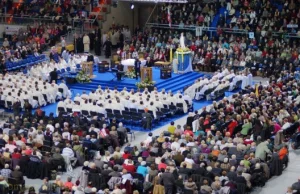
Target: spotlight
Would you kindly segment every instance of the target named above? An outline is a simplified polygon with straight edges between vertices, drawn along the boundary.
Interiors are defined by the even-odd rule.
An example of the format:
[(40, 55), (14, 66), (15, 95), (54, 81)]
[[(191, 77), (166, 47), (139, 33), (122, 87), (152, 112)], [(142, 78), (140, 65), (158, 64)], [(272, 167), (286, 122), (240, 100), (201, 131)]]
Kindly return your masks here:
[(131, 9), (134, 9), (134, 5), (135, 4), (131, 3)]

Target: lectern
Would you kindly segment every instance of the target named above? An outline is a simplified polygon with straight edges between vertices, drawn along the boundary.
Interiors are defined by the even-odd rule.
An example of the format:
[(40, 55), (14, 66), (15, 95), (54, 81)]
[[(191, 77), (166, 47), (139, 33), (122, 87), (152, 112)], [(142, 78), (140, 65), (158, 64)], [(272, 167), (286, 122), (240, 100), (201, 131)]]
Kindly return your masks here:
[(82, 65), (81, 63), (83, 71), (87, 74), (89, 74), (89, 75), (92, 79), (93, 75), (93, 62), (82, 62)]
[(148, 79), (150, 81), (152, 81), (152, 68), (150, 67), (141, 67), (141, 81), (145, 81), (143, 80)]

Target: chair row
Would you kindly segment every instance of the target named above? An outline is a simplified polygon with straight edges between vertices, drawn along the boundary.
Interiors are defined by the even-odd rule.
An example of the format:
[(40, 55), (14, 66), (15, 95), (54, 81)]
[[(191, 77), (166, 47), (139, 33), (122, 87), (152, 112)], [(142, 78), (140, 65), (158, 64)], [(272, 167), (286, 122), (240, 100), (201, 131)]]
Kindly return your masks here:
[(37, 57), (31, 56), (30, 56), (25, 59), (15, 62), (6, 62), (6, 64), (5, 64), (8, 71), (11, 71), (16, 70), (22, 68), (28, 67), (35, 64), (40, 63), (47, 60), (46, 55), (41, 55), (39, 56), (35, 56)]

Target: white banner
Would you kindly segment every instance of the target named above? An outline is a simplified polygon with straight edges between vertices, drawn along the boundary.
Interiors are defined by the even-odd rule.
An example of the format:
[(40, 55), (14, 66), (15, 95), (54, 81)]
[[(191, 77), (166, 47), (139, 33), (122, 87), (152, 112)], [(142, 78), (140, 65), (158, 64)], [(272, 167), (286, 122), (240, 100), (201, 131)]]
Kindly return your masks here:
[(288, 23), (287, 28), (298, 28), (298, 25), (296, 24), (289, 24)]
[(24, 26), (6, 26), (5, 28), (5, 32), (7, 35), (11, 35), (18, 34), (19, 30)]
[(202, 36), (202, 27), (196, 27), (196, 36)]

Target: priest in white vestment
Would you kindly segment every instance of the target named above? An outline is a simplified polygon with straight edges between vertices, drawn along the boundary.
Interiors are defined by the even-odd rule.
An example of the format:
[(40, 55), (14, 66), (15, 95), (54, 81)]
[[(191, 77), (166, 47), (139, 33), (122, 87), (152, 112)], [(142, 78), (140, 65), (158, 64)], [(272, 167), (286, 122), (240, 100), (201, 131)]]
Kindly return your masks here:
[(66, 113), (66, 107), (64, 101), (60, 100), (57, 105), (56, 114), (56, 116), (59, 116), (59, 111), (58, 110), (59, 108), (63, 108)]
[(59, 84), (58, 88), (62, 88), (63, 90), (63, 94), (62, 95), (65, 99), (67, 96), (71, 97), (71, 93), (68, 88), (67, 85), (66, 85), (64, 80), (61, 80), (63, 81)]
[(84, 50), (85, 53), (89, 53), (90, 49), (90, 39), (88, 35), (86, 33), (83, 38)]
[(243, 73), (242, 76), (242, 82), (241, 89), (244, 90), (247, 85), (248, 87), (248, 80), (249, 82), (247, 75), (246, 77)]
[(182, 95), (180, 95), (177, 100), (176, 103), (182, 103), (183, 105), (183, 112), (186, 113), (188, 112), (188, 107), (185, 101), (182, 97)]

